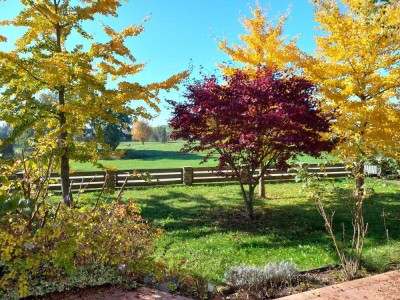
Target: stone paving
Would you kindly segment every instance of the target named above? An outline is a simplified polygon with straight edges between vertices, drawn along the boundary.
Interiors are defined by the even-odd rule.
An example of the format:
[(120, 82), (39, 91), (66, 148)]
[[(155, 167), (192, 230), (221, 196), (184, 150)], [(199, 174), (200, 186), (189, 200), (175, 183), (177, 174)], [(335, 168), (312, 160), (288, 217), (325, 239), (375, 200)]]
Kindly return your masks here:
[(302, 293), (281, 298), (278, 300), (310, 300), (314, 299), (323, 300), (400, 300), (400, 270), (399, 270), (381, 274), (347, 282), (314, 290), (309, 291)]

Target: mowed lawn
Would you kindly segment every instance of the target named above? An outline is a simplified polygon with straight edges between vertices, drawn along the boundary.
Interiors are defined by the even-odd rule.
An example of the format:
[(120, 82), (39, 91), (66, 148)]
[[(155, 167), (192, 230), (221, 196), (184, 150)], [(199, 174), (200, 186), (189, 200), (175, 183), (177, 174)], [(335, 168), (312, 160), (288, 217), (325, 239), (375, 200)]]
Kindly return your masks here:
[[(312, 201), (308, 200), (300, 183), (291, 183), (267, 184), (268, 199), (256, 201), (257, 221), (245, 220), (242, 213), (244, 208), (238, 184), (218, 185), (172, 186), (133, 189), (125, 191), (125, 199), (131, 198), (139, 204), (142, 210), (142, 216), (155, 226), (163, 229), (165, 235), (158, 243), (157, 255), (171, 265), (180, 266), (205, 277), (214, 283), (220, 282), (229, 267), (242, 265), (261, 266), (269, 262), (286, 260), (293, 262), (302, 270), (324, 266), (338, 264), (338, 258), (330, 239), (326, 233), (322, 219)], [(375, 195), (366, 201), (365, 210), (365, 221), (369, 223), (363, 266), (371, 270), (383, 271), (392, 265), (400, 264), (400, 186), (371, 179), (367, 182), (374, 185)], [(349, 241), (352, 233), (351, 221), (348, 208), (342, 200), (332, 200), (325, 204), (329, 211), (335, 211), (334, 225), (340, 241), (343, 223), (345, 226)], [(93, 194), (84, 194), (81, 204), (93, 198)], [(386, 239), (383, 212), (390, 239), (389, 243)], [(343, 180), (338, 186), (345, 189), (347, 180)]]
[[(139, 142), (124, 142), (120, 144), (119, 149), (126, 151), (124, 157), (98, 161), (104, 166), (111, 166), (121, 170), (148, 169), (175, 168), (179, 168), (184, 166), (199, 167), (208, 166), (212, 167), (217, 165), (216, 157), (209, 159), (205, 164), (200, 164), (206, 154), (202, 153), (183, 153), (179, 151), (184, 145), (184, 141), (174, 141), (166, 143), (152, 142), (147, 142), (143, 145)], [(75, 171), (90, 171), (100, 169), (87, 161), (87, 163), (73, 162), (71, 166)], [(321, 162), (327, 158), (316, 159), (308, 156), (298, 156), (297, 161), (312, 163)], [(334, 159), (330, 156), (327, 156), (328, 159)]]
[[(205, 155), (197, 153), (183, 153), (179, 151), (183, 146), (185, 142), (176, 142), (161, 143), (157, 142), (147, 142), (143, 145), (139, 142), (125, 142), (121, 143), (118, 149), (125, 150), (125, 156), (117, 159), (102, 160), (98, 161), (105, 166), (113, 166), (120, 170), (149, 169), (172, 168), (187, 166), (197, 167), (204, 166), (215, 166), (218, 164), (212, 158), (205, 164), (200, 164)], [(98, 169), (90, 163), (72, 162), (72, 168), (77, 171), (90, 171)]]

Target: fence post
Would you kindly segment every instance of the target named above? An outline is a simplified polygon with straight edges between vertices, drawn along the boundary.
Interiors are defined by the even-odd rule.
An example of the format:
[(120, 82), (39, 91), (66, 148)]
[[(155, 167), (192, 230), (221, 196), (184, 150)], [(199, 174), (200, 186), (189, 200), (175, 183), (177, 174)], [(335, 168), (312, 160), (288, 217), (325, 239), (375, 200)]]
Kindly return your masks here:
[(193, 183), (193, 168), (191, 167), (183, 167), (183, 184), (186, 185), (192, 185)]
[(106, 171), (105, 177), (106, 183), (106, 188), (113, 191), (116, 189), (117, 179), (117, 172), (115, 171)]

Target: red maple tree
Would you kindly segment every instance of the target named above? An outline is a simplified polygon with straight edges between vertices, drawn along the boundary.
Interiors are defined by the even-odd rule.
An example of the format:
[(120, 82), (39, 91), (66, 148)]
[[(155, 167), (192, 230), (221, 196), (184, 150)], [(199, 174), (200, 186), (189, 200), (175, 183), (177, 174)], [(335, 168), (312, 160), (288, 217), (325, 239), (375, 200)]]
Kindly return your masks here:
[[(330, 131), (330, 125), (329, 121), (332, 116), (322, 113), (314, 96), (315, 88), (309, 81), (294, 75), (289, 76), (266, 69), (261, 69), (253, 78), (240, 70), (230, 76), (224, 76), (224, 81), (221, 85), (215, 76), (206, 77), (188, 86), (184, 103), (169, 101), (173, 108), (172, 118), (169, 123), (173, 130), (170, 138), (187, 140), (182, 151), (189, 152), (198, 151), (207, 152), (206, 160), (211, 156), (217, 154), (219, 158), (218, 170), (222, 170), (228, 167), (233, 170), (234, 176), (238, 179), (246, 208), (246, 217), (254, 218), (253, 200), (255, 187), (268, 168), (273, 166), (282, 169), (287, 167), (287, 160), (299, 153), (304, 153), (317, 157), (324, 151), (330, 151), (335, 144), (331, 141), (323, 140), (321, 134)], [(256, 170), (260, 165), (264, 165), (260, 172)]]

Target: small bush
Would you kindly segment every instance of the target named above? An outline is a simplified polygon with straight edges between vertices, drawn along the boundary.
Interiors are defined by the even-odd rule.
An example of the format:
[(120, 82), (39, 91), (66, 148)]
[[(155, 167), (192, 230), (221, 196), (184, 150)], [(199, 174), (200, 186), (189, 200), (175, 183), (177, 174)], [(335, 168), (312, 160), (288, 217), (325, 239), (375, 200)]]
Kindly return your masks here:
[(283, 261), (278, 263), (269, 263), (262, 269), (256, 267), (242, 266), (237, 266), (230, 268), (224, 276), (224, 280), (230, 285), (237, 289), (245, 292), (257, 298), (272, 297), (278, 293), (280, 289), (289, 285), (298, 272), (293, 263)]
[(266, 284), (267, 277), (264, 271), (256, 267), (242, 266), (237, 266), (229, 268), (229, 270), (224, 276), (225, 281), (230, 284), (230, 285), (240, 289), (256, 289), (264, 287)]
[(263, 270), (268, 281), (272, 284), (276, 286), (288, 283), (290, 283), (291, 279), (298, 273), (298, 271), (293, 263), (284, 261), (280, 262), (278, 262), (270, 263), (265, 266)]
[[(0, 281), (0, 293), (13, 294), (17, 286), (18, 297), (26, 297), (39, 287), (32, 287), (33, 282), (47, 282), (48, 288), (44, 291), (59, 290), (60, 286), (72, 287), (74, 282), (69, 279), (76, 277), (81, 278), (84, 270), (107, 270), (106, 275), (98, 275), (100, 285), (113, 280), (123, 273), (135, 280), (143, 274), (152, 270), (154, 265), (152, 258), (153, 250), (153, 240), (159, 236), (160, 232), (148, 226), (140, 217), (138, 207), (131, 201), (127, 204), (101, 204), (95, 209), (86, 206), (81, 208), (71, 208), (64, 205), (57, 206), (48, 204), (43, 204), (32, 220), (19, 213), (8, 213), (0, 219), (0, 261), (3, 271)], [(85, 280), (86, 285), (91, 283)]]

